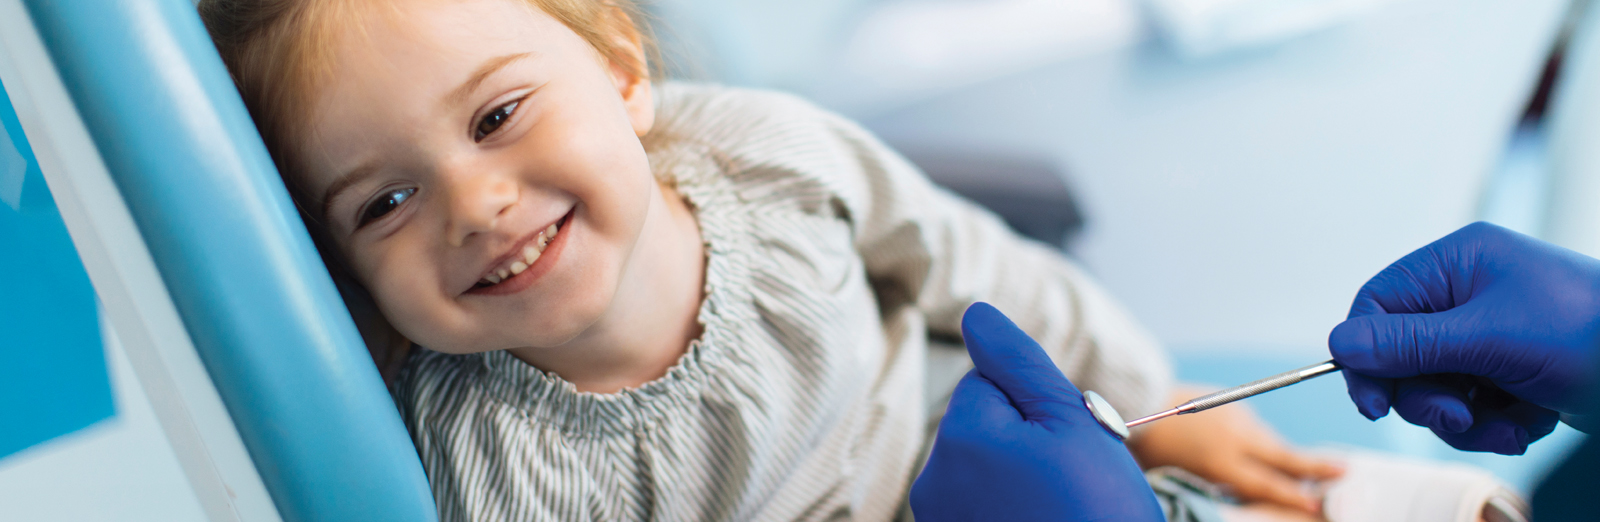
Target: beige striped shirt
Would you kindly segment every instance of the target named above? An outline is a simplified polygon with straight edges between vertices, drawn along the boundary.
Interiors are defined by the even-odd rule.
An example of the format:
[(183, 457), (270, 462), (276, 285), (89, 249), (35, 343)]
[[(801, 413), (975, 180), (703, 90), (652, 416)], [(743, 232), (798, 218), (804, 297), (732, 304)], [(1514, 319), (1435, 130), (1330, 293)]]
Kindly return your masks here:
[(1154, 411), (1170, 386), (1170, 368), (1158, 345), (1079, 269), (1055, 250), (1018, 237), (993, 215), (931, 184), (918, 170), (858, 126), (793, 97), (767, 92), (668, 83), (658, 87), (657, 127), (646, 139), (653, 167), (693, 205), (707, 249), (706, 296), (699, 313), (704, 333), (663, 378), (614, 394), (579, 393), (571, 384), (502, 352), (454, 356), (422, 350), (406, 364), (396, 395), (429, 477), (443, 520), (887, 520), (897, 516), (924, 446), (927, 396), (950, 391), (924, 389), (929, 336), (958, 336), (961, 313), (976, 300), (991, 302), (1041, 342), (1078, 386), (1099, 391), (1121, 412)]

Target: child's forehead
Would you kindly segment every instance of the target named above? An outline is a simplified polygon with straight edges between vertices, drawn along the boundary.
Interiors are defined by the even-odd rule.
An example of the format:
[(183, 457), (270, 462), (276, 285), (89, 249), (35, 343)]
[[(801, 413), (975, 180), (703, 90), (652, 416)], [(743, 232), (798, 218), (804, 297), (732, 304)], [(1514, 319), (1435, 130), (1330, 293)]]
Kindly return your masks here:
[(522, 0), (401, 0), (380, 8), (368, 8), (358, 23), (346, 24), (328, 41), (329, 67), (313, 98), (324, 98), (314, 106), (330, 102), (327, 98), (365, 97), (375, 90), (418, 90), (431, 92), (438, 98), (440, 89), (454, 88), (486, 63), (515, 55), (541, 56), (561, 53), (584, 44), (580, 38), (558, 21)]
[(335, 34), (329, 43), (347, 50), (369, 51), (408, 50), (423, 48), (434, 51), (475, 52), (506, 44), (526, 45), (560, 38), (571, 31), (531, 2), (523, 0), (397, 0), (390, 2), (362, 2), (365, 6), (350, 13), (349, 22), (335, 24)]
[(559, 58), (587, 48), (587, 43), (559, 21), (521, 0), (399, 0), (380, 8), (366, 8), (358, 22), (347, 24), (330, 41), (328, 74), (307, 97), (302, 121), (307, 125), (295, 143), (299, 166), (315, 174), (305, 176), (309, 189), (322, 184), (328, 175), (363, 161), (342, 152), (384, 149), (385, 145), (427, 134), (432, 126), (454, 124), (464, 105), (478, 105), (482, 100), (452, 95), (483, 80), (478, 73), (498, 64), (539, 62), (539, 77), (562, 74), (562, 63), (577, 63)]

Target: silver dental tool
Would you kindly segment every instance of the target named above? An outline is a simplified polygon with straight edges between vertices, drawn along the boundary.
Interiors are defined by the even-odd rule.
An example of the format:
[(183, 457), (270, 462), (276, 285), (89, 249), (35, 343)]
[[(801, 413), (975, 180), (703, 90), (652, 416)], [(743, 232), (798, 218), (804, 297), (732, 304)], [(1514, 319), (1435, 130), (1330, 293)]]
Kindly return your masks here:
[(1129, 428), (1171, 416), (1200, 412), (1337, 371), (1341, 369), (1333, 360), (1272, 376), (1198, 397), (1171, 409), (1124, 423), (1120, 414), (1098, 393), (1089, 390), (1083, 393), (1086, 406), (1100, 424), (1120, 438), (1127, 439)]

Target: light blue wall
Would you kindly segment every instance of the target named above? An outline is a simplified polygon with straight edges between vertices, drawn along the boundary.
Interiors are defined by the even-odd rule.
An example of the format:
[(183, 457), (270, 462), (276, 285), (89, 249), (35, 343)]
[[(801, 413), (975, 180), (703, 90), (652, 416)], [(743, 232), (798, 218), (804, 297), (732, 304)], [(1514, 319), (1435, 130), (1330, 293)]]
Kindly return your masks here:
[(4, 88), (0, 84), (0, 361), (0, 447), (0, 465), (6, 456), (113, 416), (115, 411), (102, 345), (94, 291)]
[(47, 146), (43, 136), (28, 137), (15, 111), (13, 92), (0, 85), (0, 356), (7, 362), (0, 365), (0, 521), (96, 520), (180, 522), (205, 520), (193, 492), (114, 331), (104, 319), (80, 255), (64, 223), (62, 212), (42, 175), (35, 151)]

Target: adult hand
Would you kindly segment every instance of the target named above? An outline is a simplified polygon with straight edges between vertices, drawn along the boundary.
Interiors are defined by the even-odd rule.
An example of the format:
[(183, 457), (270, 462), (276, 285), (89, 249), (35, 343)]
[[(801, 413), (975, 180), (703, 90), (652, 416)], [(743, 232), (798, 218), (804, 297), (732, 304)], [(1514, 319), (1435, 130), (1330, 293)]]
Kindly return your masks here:
[(1080, 394), (1036, 343), (992, 306), (977, 302), (966, 311), (961, 329), (975, 368), (956, 386), (927, 464), (910, 491), (910, 503), (919, 522), (987, 520), (1028, 521), (1164, 521), (1164, 516), (1150, 487), (1124, 445), (1091, 416)]
[(1332, 357), (1342, 365), (1350, 394), (1361, 413), (1374, 420), (1387, 414), (1391, 407), (1409, 422), (1428, 427), (1443, 440), (1458, 449), (1513, 454), (1524, 453), (1528, 444), (1550, 433), (1559, 419), (1557, 412), (1581, 413), (1594, 382), (1594, 356), (1600, 342), (1600, 261), (1487, 223), (1474, 223), (1408, 255), (1383, 270), (1360, 289), (1346, 321), (1335, 328), (1328, 339)]

